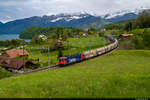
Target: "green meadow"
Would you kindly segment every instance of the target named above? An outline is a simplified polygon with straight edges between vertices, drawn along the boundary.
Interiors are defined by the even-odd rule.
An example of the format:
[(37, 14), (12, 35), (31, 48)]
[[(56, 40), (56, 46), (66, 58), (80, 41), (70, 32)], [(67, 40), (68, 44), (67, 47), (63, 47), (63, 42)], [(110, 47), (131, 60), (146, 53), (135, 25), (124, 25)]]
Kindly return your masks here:
[(0, 66), (0, 79), (5, 78), (12, 76), (13, 75), (9, 72), (8, 72), (5, 70)]
[[(68, 42), (64, 42), (64, 47), (66, 48), (68, 48), (63, 50), (63, 56), (71, 55), (74, 54), (78, 54), (83, 52), (87, 50), (98, 48), (108, 44), (108, 40), (107, 42), (104, 37), (90, 36), (87, 37), (75, 38), (70, 38), (69, 37)], [(40, 61), (41, 66), (39, 67), (47, 67), (48, 65), (48, 52), (41, 53), (43, 47), (44, 48), (48, 48), (49, 45), (52, 40), (48, 39), (50, 40), (48, 40), (41, 44), (43, 45), (36, 44), (34, 45), (30, 45), (27, 47), (31, 47), (42, 48), (38, 50), (39, 49), (26, 49), (30, 54), (29, 59), (38, 59), (39, 57)], [(58, 52), (57, 50), (53, 51), (52, 52), (50, 47), (50, 65), (52, 66), (58, 64)]]
[(104, 56), (103, 56), (83, 62), (73, 65), (55, 70), (51, 70), (34, 73), (20, 76), (18, 76), (0, 80), (0, 97), (19, 98), (25, 98), (29, 97), (40, 98), (46, 97), (47, 98), (149, 98), (150, 96), (150, 61), (150, 51), (146, 50), (119, 50)]

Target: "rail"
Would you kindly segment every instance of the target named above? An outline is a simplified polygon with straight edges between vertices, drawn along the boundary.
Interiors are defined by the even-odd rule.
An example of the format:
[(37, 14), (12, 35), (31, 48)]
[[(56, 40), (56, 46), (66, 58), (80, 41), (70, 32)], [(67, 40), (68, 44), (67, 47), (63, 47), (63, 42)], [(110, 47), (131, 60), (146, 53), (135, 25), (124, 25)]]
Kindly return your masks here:
[[(51, 67), (39, 68), (28, 72), (24, 72), (24, 73), (16, 73), (14, 75), (18, 76), (19, 75), (29, 74), (29, 73), (40, 72), (40, 71), (46, 71), (46, 70), (54, 70), (59, 68), (64, 68), (65, 66), (64, 67), (60, 67), (59, 64), (58, 65), (52, 66)], [(114, 48), (108, 51), (103, 53), (101, 55), (98, 55), (98, 56), (103, 56), (113, 51), (118, 47), (118, 40), (114, 38), (112, 36), (104, 35), (104, 36), (108, 41), (110, 41), (110, 44), (109, 45), (107, 45), (108, 46), (115, 43), (116, 42), (117, 44), (116, 44), (117, 46), (114, 47)], [(85, 60), (87, 60), (95, 58), (95, 57), (94, 57)], [(98, 57), (96, 56), (96, 57)], [(81, 63), (79, 62), (79, 63)], [(106, 47), (106, 46), (105, 46)], [(103, 47), (102, 47), (103, 48)]]

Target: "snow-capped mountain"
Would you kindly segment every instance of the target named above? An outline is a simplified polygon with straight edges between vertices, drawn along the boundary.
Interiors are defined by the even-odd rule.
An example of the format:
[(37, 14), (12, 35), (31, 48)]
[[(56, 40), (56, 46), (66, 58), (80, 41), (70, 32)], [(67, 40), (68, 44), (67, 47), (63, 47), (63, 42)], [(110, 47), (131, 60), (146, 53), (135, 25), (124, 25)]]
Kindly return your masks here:
[(118, 16), (124, 16), (126, 14), (130, 14), (131, 13), (137, 15), (143, 11), (141, 10), (135, 10), (131, 11), (127, 10), (123, 10), (123, 11), (116, 12), (104, 15), (103, 18), (107, 19), (111, 19)]
[(129, 20), (136, 19), (139, 15), (140, 14), (130, 13), (126, 13), (123, 15), (119, 15), (114, 17), (110, 16), (112, 17), (109, 16), (105, 19), (109, 22), (117, 22)]
[(90, 14), (86, 12), (77, 13), (67, 14), (69, 13), (64, 14), (64, 13), (61, 14), (46, 16), (50, 18), (49, 21), (49, 22), (54, 23), (56, 23), (60, 21), (64, 21), (69, 22), (74, 20), (78, 20), (89, 17), (100, 17), (108, 21), (109, 22), (115, 22), (127, 20), (134, 19), (136, 19), (138, 16), (143, 10), (139, 10), (137, 9), (132, 11), (128, 10), (125, 10), (117, 12), (107, 14), (103, 15), (99, 15), (93, 14), (90, 13)]
[(110, 22), (115, 22), (110, 20), (112, 20), (117, 19), (114, 21), (119, 21), (124, 20), (133, 19), (137, 18), (140, 13), (144, 11), (144, 9), (136, 9), (134, 10), (124, 10), (120, 11), (107, 14), (103, 15), (97, 15), (92, 13), (84, 12), (73, 13), (71, 14), (65, 13), (54, 15), (52, 15), (53, 17), (54, 18), (49, 21), (52, 22), (56, 22), (62, 20), (67, 21), (71, 21), (75, 19), (80, 19), (85, 18), (90, 16), (99, 17), (100, 17), (109, 21)]
[(49, 27), (54, 27), (58, 26), (71, 27), (88, 28), (92, 27), (99, 28), (103, 27), (105, 25), (106, 21), (99, 16), (94, 16), (90, 14), (86, 13), (77, 13), (75, 14), (62, 14), (52, 15), (36, 16), (28, 18), (12, 21), (4, 24), (0, 26), (0, 33), (4, 34), (15, 33), (13, 34), (18, 33), (19, 35), (19, 33), (27, 28), (32, 26)]
[(133, 10), (124, 10), (120, 11), (107, 14), (100, 16), (105, 19), (109, 22), (115, 22), (127, 20), (136, 19), (139, 15), (139, 14), (143, 12), (143, 11), (148, 9), (148, 6), (147, 8), (145, 7), (141, 7), (141, 8)]
[(28, 18), (12, 21), (2, 24), (0, 22), (0, 33), (3, 34), (8, 34), (12, 33), (14, 34), (19, 33), (27, 28), (32, 26), (49, 27), (63, 26), (66, 27), (72, 27), (87, 28), (85, 29), (92, 27), (97, 28), (101, 28), (105, 26), (107, 24), (113, 22), (125, 21), (126, 20), (136, 19), (143, 10), (144, 9), (137, 9), (132, 11), (130, 10), (126, 10), (118, 12), (112, 13), (107, 14), (99, 16), (95, 14), (90, 14), (86, 12), (77, 13), (67, 14), (61, 13), (63, 14), (49, 15), (39, 16), (35, 16)]
[(61, 13), (63, 14), (58, 14), (54, 16), (53, 14), (51, 17), (53, 16), (53, 18), (49, 21), (52, 22), (56, 22), (61, 20), (68, 21), (68, 22), (74, 20), (85, 18), (91, 16), (93, 16), (87, 13), (79, 13), (71, 14), (67, 14)]

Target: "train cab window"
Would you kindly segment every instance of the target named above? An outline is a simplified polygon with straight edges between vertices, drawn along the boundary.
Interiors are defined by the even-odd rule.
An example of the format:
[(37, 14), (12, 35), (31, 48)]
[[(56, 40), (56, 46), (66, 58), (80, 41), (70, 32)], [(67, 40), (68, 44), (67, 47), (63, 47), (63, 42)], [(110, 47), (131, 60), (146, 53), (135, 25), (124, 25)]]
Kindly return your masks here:
[(67, 58), (66, 57), (62, 57), (61, 59), (60, 57), (59, 63), (62, 64), (66, 64), (66, 60)]

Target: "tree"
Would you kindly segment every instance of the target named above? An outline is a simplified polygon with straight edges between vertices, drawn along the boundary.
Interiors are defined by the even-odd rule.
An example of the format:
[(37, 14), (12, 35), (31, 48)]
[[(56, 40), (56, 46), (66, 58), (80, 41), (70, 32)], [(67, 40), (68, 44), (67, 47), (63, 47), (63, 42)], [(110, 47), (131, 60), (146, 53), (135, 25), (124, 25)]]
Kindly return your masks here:
[(34, 38), (33, 37), (30, 43), (35, 44), (41, 44), (43, 41), (41, 38), (40, 39), (38, 35), (35, 35)]
[[(149, 28), (150, 26), (150, 22), (149, 24), (150, 20), (150, 16), (149, 12), (144, 11), (144, 12), (140, 14), (138, 18), (134, 21), (132, 23), (132, 29), (143, 28)], [(128, 26), (129, 27), (130, 27), (129, 23)]]
[(144, 39), (140, 36), (134, 36), (133, 39), (133, 41), (135, 45), (136, 49), (144, 49), (145, 47), (143, 40)]
[(101, 31), (97, 34), (99, 34), (99, 37), (104, 37), (105, 31)]
[(146, 29), (145, 29), (142, 35), (143, 40), (144, 44), (148, 47), (150, 47), (150, 30)]
[(108, 24), (106, 27), (107, 30), (119, 29), (123, 29), (124, 25), (123, 27), (123, 24), (117, 23), (110, 23), (112, 24)]
[(132, 22), (129, 22), (125, 24), (125, 30), (130, 31), (132, 30)]
[(69, 36), (67, 32), (64, 32), (61, 36), (62, 40), (65, 41), (67, 40)]
[(133, 38), (133, 42), (135, 43), (136, 49), (145, 49), (150, 48), (150, 30), (146, 29), (145, 29), (142, 35), (135, 35)]
[(90, 28), (89, 30), (88, 28), (88, 33), (89, 35), (93, 35), (97, 33), (97, 30), (94, 28)]
[(62, 57), (62, 50), (63, 44), (61, 40), (58, 40), (56, 43), (56, 44), (58, 51), (58, 58)]
[(57, 34), (53, 33), (48, 35), (48, 39), (57, 39), (58, 38)]
[(11, 39), (13, 40), (0, 41), (0, 46), (11, 47), (11, 48), (16, 47), (22, 45), (22, 43), (26, 44), (28, 43), (23, 40), (15, 39)]
[(84, 30), (81, 30), (83, 29), (68, 27), (40, 27), (34, 26), (27, 28), (27, 29), (22, 32), (21, 31), (20, 38), (27, 39), (32, 39), (32, 38), (36, 36), (34, 35), (44, 35), (48, 36), (50, 34), (56, 34), (56, 37), (54, 38), (58, 38), (62, 35), (64, 34), (62, 33), (67, 33), (69, 37), (73, 37), (72, 33), (73, 34), (74, 33), (78, 33)]

